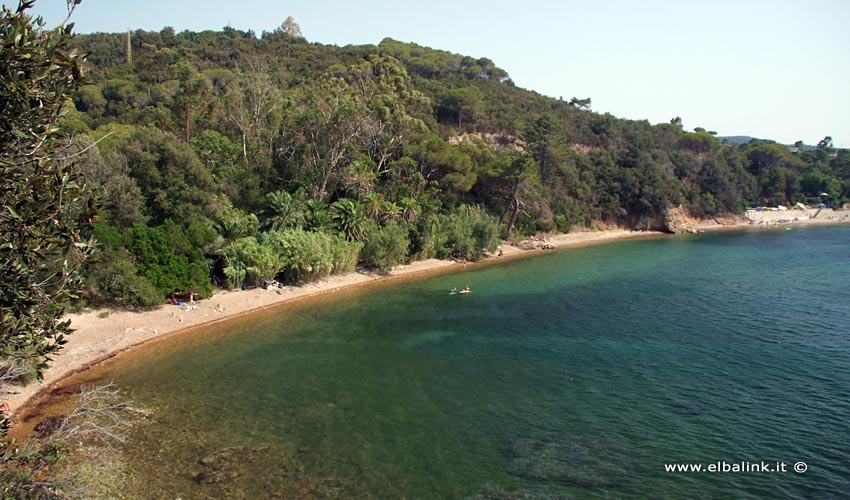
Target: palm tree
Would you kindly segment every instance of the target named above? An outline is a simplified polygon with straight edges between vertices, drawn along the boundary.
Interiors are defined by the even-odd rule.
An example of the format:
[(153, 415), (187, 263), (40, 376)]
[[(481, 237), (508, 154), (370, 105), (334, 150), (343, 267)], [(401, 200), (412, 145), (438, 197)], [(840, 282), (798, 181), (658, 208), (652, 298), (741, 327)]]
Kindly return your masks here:
[(305, 218), (307, 227), (313, 230), (320, 230), (330, 228), (334, 225), (326, 203), (317, 199), (311, 199), (306, 202), (307, 213)]
[(331, 217), (339, 231), (344, 234), (345, 238), (349, 241), (360, 240), (365, 236), (366, 230), (366, 217), (361, 206), (353, 200), (346, 198), (342, 198), (334, 203), (330, 208)]
[(418, 216), (421, 210), (421, 207), (419, 203), (416, 199), (409, 197), (404, 197), (398, 202), (401, 208), (401, 212), (402, 216), (406, 221), (410, 222), (414, 222)]
[(259, 224), (255, 215), (247, 213), (241, 210), (231, 208), (225, 212), (215, 224), (215, 228), (226, 244), (229, 245), (238, 240), (250, 236), (256, 235)]
[(364, 206), (366, 215), (370, 218), (374, 220), (378, 220), (381, 215), (381, 208), (382, 196), (377, 193), (372, 192), (365, 195), (364, 200)]
[(268, 193), (265, 200), (265, 207), (262, 211), (266, 218), (264, 225), (265, 228), (275, 230), (287, 227), (297, 227), (304, 224), (304, 214), (298, 200), (289, 193), (285, 191), (277, 191)]
[(382, 201), (381, 204), (381, 221), (386, 222), (395, 219), (401, 212), (400, 207), (395, 203), (391, 201)]
[(361, 201), (362, 197), (372, 192), (377, 175), (374, 169), (374, 164), (367, 158), (362, 158), (349, 165), (347, 169), (345, 181), (346, 186), (355, 190), (357, 201)]

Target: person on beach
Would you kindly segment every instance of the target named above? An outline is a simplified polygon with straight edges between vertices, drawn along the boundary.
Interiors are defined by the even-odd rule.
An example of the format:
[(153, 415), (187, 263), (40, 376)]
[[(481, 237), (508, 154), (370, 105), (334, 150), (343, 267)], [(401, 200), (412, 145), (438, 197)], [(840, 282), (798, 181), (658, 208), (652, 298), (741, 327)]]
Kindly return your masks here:
[(217, 303), (215, 310), (220, 313), (223, 313), (224, 311), (224, 307), (219, 303), (218, 305)]

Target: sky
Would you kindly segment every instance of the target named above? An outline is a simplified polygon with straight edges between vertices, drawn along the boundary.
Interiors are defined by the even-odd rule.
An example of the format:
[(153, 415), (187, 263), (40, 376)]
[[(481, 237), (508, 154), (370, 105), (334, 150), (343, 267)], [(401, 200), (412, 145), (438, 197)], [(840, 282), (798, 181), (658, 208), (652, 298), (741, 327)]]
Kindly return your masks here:
[[(291, 15), (308, 41), (337, 45), (377, 44), (386, 37), (479, 58), (486, 57), (508, 73), (517, 86), (556, 98), (591, 98), (593, 111), (656, 124), (680, 116), (687, 131), (699, 126), (723, 136), (747, 135), (790, 144), (800, 139), (811, 145), (830, 135), (837, 147), (850, 147), (850, 4), (845, 0), (738, 0), (724, 1), (650, 0), (449, 1), (359, 0), (240, 0), (83, 0), (72, 16), (76, 33), (124, 32), (129, 28), (159, 31), (168, 25), (178, 31), (218, 30), (229, 25), (238, 30), (272, 31)], [(38, 0), (31, 12), (43, 16), (49, 27), (60, 23), (67, 15), (66, 0)], [(4, 5), (18, 5), (14, 0), (3, 0)]]

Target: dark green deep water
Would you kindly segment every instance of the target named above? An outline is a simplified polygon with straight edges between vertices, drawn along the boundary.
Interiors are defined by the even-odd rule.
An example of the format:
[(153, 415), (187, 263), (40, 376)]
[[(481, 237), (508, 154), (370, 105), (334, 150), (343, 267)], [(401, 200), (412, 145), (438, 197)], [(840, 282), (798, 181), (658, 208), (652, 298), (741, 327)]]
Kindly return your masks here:
[[(416, 499), (525, 498), (846, 498), (850, 481), (850, 227), (831, 227), (663, 238), (565, 251), (457, 274), (339, 294), (310, 306), (290, 308), (228, 328), (230, 333), (201, 332), (182, 349), (164, 349), (147, 355), (143, 362), (117, 364), (112, 375), (137, 405), (153, 410), (153, 418), (133, 430), (121, 494), (131, 498), (333, 498)], [(786, 462), (787, 473), (666, 473), (664, 463), (711, 463)], [(218, 469), (230, 473), (230, 481), (196, 485), (191, 476), (208, 469), (197, 461), (226, 447), (240, 447)], [(473, 294), (449, 296), (447, 290), (469, 284)], [(793, 472), (793, 463), (807, 462), (807, 473)]]

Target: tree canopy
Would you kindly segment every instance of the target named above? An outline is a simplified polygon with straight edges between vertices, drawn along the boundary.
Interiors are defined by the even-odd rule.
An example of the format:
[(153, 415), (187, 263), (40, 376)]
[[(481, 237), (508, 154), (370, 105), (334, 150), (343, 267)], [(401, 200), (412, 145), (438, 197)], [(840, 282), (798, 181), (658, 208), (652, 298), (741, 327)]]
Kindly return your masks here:
[(40, 19), (33, 20), (26, 12), (33, 2), (21, 2), (15, 12), (3, 7), (0, 25), (3, 40), (0, 52), (0, 318), (0, 359), (30, 364), (37, 376), (46, 367), (49, 356), (60, 349), (70, 329), (69, 322), (61, 320), (66, 304), (80, 292), (79, 267), (90, 254), (91, 244), (85, 232), (97, 216), (97, 209), (87, 196), (77, 159), (85, 156), (73, 152), (72, 145), (57, 126), (67, 99), (83, 82), (79, 54), (70, 46), (71, 26), (45, 30)]
[[(205, 295), (212, 279), (225, 286), (250, 286), (270, 279), (304, 281), (359, 263), (383, 268), (409, 259), (452, 255), (477, 258), (492, 239), (463, 233), (459, 221), (479, 226), (479, 232), (510, 238), (598, 223), (661, 228), (666, 209), (680, 205), (698, 218), (739, 211), (748, 205), (828, 202), (835, 205), (850, 201), (850, 163), (846, 151), (836, 151), (828, 136), (815, 147), (793, 149), (767, 140), (727, 145), (702, 128), (684, 132), (681, 117), (658, 125), (591, 112), (591, 98), (551, 99), (517, 87), (491, 59), (447, 52), (387, 38), (376, 45), (331, 46), (308, 42), (291, 16), (275, 31), (260, 35), (231, 28), (205, 32), (131, 31), (128, 50), (126, 34), (92, 34), (73, 38), (74, 47), (87, 54), (88, 81), (63, 106), (62, 127), (75, 134), (79, 168), (89, 185), (84, 195), (98, 198), (96, 233), (103, 237), (95, 265), (86, 266), (88, 302), (114, 301), (133, 306), (153, 305), (165, 290), (190, 287)], [(181, 241), (180, 249), (165, 249), (161, 241)], [(303, 257), (298, 244), (310, 249), (312, 261)]]

